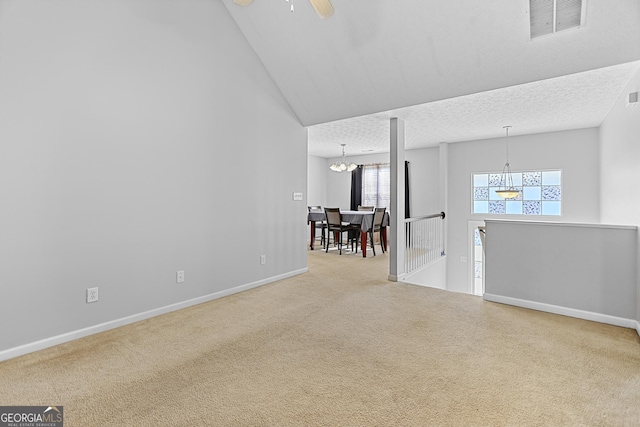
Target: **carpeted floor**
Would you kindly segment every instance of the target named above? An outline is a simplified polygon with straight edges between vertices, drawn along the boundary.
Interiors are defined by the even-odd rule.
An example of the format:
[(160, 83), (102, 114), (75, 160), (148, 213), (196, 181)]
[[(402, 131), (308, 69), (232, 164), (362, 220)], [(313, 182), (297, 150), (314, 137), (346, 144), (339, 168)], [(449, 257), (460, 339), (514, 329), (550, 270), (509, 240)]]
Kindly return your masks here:
[(0, 405), (63, 405), (66, 426), (538, 426), (640, 426), (640, 338), (632, 330), (487, 302), (479, 297), (387, 281), (388, 257), (316, 252), (309, 252), (309, 273), (289, 279), (0, 363)]

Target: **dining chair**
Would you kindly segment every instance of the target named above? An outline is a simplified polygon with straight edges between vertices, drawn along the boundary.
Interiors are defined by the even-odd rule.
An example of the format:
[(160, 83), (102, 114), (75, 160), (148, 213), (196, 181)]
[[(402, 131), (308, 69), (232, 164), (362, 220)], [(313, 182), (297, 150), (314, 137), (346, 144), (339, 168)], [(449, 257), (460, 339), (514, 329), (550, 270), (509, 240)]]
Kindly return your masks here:
[(371, 226), (367, 232), (369, 235), (369, 239), (371, 242), (371, 246), (374, 256), (376, 255), (375, 250), (374, 233), (377, 232), (379, 233), (379, 239), (383, 254), (385, 251), (385, 245), (382, 236), (382, 225), (386, 211), (386, 207), (381, 207), (379, 208), (375, 208), (374, 218)]
[[(360, 211), (374, 211), (375, 207), (373, 206), (366, 206), (358, 205), (357, 210)], [(351, 238), (359, 238), (360, 232), (360, 230), (356, 230), (354, 231), (350, 231), (349, 236)]]
[[(352, 235), (356, 235), (355, 230), (360, 230), (360, 225), (347, 223), (343, 222), (341, 213), (339, 208), (328, 208), (324, 208), (326, 218), (327, 228), (327, 235), (325, 247), (325, 252), (328, 252), (330, 242), (332, 233), (334, 234), (334, 244), (337, 243), (340, 255), (342, 254), (343, 237), (343, 233), (347, 232), (349, 237), (348, 239), (353, 247), (355, 241), (355, 251), (357, 254), (357, 249), (358, 241), (357, 237), (352, 237)], [(338, 241), (336, 243), (336, 236)]]
[[(325, 232), (327, 228), (327, 225), (325, 220), (320, 220), (322, 221), (316, 221), (315, 224), (316, 230), (320, 229), (321, 233), (320, 234), (321, 238), (320, 236), (321, 245), (325, 245)], [(322, 206), (308, 206), (308, 211), (315, 210), (322, 210)]]

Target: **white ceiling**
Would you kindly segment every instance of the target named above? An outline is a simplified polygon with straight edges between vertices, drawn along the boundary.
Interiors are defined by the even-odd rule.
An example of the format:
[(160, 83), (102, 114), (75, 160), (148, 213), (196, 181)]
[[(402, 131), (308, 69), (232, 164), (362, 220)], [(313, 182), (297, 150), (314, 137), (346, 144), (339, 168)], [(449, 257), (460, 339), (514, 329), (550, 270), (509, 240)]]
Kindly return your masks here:
[(338, 157), (341, 152), (340, 143), (347, 143), (347, 154), (388, 151), (388, 119), (393, 116), (405, 119), (406, 149), (436, 145), (441, 142), (454, 142), (504, 136), (503, 126), (510, 125), (513, 135), (598, 126), (640, 65), (640, 3), (636, 0), (616, 0), (614, 8), (610, 0), (583, 0), (586, 7), (586, 20), (582, 27), (531, 40), (529, 36), (528, 0), (450, 0), (446, 2), (431, 0), (331, 0), (336, 13), (327, 20), (320, 19), (306, 0), (296, 0), (296, 13), (290, 13), (285, 0), (256, 0), (248, 7), (236, 6), (232, 0), (223, 0), (230, 13), (304, 126), (309, 126), (309, 153), (322, 157)]
[(456, 142), (492, 138), (505, 135), (504, 126), (512, 126), (509, 132), (510, 136), (599, 126), (631, 78), (640, 69), (640, 62), (636, 62), (500, 89), (459, 97), (348, 119), (312, 126), (308, 128), (309, 153), (321, 157), (338, 157), (341, 152), (340, 144), (347, 144), (346, 150), (349, 155), (389, 152), (389, 119), (396, 116), (405, 120), (405, 149), (415, 149), (437, 145), (441, 142)]

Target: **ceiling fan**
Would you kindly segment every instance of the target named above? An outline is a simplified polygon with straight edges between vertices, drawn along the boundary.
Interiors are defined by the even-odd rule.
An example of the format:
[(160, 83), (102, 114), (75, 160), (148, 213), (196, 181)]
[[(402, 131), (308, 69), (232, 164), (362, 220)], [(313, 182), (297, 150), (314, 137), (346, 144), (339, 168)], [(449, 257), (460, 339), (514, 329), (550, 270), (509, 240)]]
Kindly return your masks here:
[[(331, 0), (309, 0), (317, 14), (322, 18), (328, 18), (333, 14), (334, 10), (330, 1)], [(253, 0), (234, 0), (234, 4), (235, 3), (242, 6), (247, 6), (252, 3)], [(291, 3), (291, 11), (294, 11), (293, 4), (293, 0), (285, 0)]]

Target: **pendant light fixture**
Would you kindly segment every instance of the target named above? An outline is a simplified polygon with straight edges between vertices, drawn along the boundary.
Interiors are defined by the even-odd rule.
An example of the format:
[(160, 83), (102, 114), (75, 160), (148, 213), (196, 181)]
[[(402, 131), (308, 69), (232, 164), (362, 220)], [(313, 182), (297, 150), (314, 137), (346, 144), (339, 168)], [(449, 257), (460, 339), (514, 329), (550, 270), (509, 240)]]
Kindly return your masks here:
[(330, 167), (331, 171), (340, 172), (346, 171), (350, 172), (356, 169), (358, 167), (355, 163), (347, 161), (345, 153), (345, 148), (346, 144), (341, 144), (342, 148), (342, 159), (333, 163)]
[(496, 192), (501, 198), (506, 199), (512, 199), (518, 197), (520, 192), (514, 187), (513, 183), (513, 179), (511, 169), (509, 161), (509, 138), (508, 140), (510, 126), (503, 126), (506, 131), (506, 162), (503, 169), (499, 188)]

